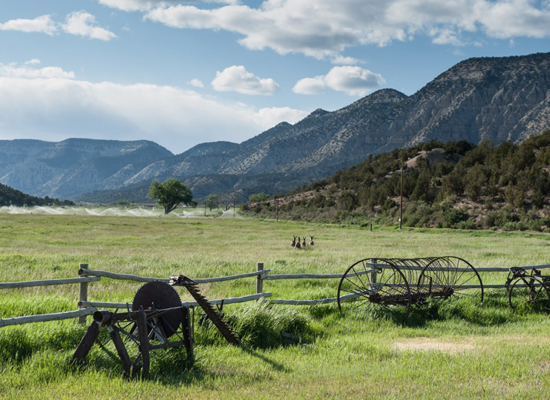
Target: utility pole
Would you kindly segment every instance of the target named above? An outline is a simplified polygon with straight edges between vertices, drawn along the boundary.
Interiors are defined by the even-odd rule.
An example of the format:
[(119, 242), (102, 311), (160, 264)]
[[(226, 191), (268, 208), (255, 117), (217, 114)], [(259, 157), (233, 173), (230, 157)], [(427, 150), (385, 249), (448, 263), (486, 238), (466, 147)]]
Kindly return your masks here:
[(402, 225), (403, 209), (403, 186), (404, 166), (404, 161), (402, 161), (401, 176), (401, 182), (400, 201), (400, 210), (399, 227), (400, 231), (402, 229)]
[(236, 218), (236, 194), (233, 194), (233, 202), (234, 214), (234, 218)]

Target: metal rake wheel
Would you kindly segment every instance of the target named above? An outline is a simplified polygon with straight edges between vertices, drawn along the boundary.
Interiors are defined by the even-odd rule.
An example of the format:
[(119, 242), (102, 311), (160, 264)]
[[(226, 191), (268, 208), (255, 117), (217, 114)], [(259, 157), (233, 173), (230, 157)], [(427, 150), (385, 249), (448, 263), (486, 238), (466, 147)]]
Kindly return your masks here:
[(342, 311), (343, 302), (349, 302), (352, 308), (357, 309), (363, 307), (368, 309), (374, 307), (382, 307), (388, 309), (392, 306), (401, 306), (405, 307), (406, 315), (409, 314), (412, 296), (408, 281), (400, 268), (389, 259), (374, 259), (370, 258), (361, 260), (353, 264), (346, 270), (339, 283), (337, 299), (338, 307)]
[(528, 307), (533, 310), (550, 311), (550, 282), (545, 281), (542, 277), (534, 275), (527, 275), (522, 277), (518, 277), (510, 283), (508, 290), (508, 298), (510, 307), (514, 310), (516, 310), (521, 307)]
[(446, 299), (449, 298), (469, 298), (483, 302), (484, 294), (484, 290), (482, 280), (476, 269), (468, 262), (462, 258), (450, 256), (432, 258), (427, 264), (421, 272), (417, 283), (418, 291), (423, 293), (427, 293), (429, 297)]

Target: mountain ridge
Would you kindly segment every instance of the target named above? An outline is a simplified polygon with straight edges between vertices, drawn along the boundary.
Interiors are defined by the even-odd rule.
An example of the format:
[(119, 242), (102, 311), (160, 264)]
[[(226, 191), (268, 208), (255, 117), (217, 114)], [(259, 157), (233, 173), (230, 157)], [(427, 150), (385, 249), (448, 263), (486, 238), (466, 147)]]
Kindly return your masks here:
[[(270, 194), (287, 192), (297, 185), (307, 184), (331, 175), (337, 170), (360, 163), (368, 156), (432, 140), (447, 141), (466, 140), (476, 144), (488, 139), (497, 144), (507, 140), (517, 143), (550, 128), (550, 53), (538, 53), (525, 56), (473, 58), (461, 62), (440, 74), (410, 97), (394, 89), (380, 89), (336, 111), (316, 110), (295, 124), (281, 123), (242, 143), (222, 142), (202, 143), (176, 156), (151, 143), (141, 146), (142, 153), (130, 147), (127, 154), (122, 154), (120, 144), (106, 157), (93, 153), (92, 149), (79, 150), (74, 140), (46, 151), (38, 143), (32, 142), (33, 156), (12, 166), (7, 159), (18, 159), (18, 152), (6, 153), (4, 143), (0, 141), (0, 181), (31, 194), (70, 198), (91, 199), (86, 193), (107, 190), (120, 193), (121, 189), (146, 186), (153, 180), (161, 181), (170, 178), (178, 178), (189, 184), (197, 199), (212, 193), (237, 193), (240, 198), (267, 188)], [(69, 157), (59, 158), (67, 148), (73, 149)], [(39, 154), (58, 154), (49, 158)]]

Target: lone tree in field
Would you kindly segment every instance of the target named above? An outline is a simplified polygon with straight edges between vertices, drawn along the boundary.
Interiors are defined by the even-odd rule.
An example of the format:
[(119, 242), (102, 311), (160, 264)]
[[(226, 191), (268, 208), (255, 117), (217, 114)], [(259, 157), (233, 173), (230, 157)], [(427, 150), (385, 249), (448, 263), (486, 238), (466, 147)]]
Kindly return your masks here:
[(212, 211), (212, 209), (217, 208), (220, 206), (220, 200), (218, 195), (214, 194), (209, 194), (205, 202), (205, 205), (210, 209), (208, 210)]
[(186, 205), (195, 207), (198, 204), (192, 200), (193, 196), (191, 190), (183, 183), (176, 179), (169, 179), (162, 183), (155, 181), (153, 181), (149, 189), (149, 198), (156, 199), (158, 204), (164, 207), (165, 214), (168, 214), (176, 208), (181, 203)]

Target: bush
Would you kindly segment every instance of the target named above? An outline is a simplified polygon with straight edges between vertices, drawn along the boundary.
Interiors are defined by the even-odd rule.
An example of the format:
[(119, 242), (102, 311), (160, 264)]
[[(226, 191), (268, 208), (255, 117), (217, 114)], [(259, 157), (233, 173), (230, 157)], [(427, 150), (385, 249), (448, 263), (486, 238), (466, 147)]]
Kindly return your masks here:
[(457, 226), (461, 222), (468, 220), (469, 216), (464, 212), (458, 209), (450, 208), (443, 211), (443, 221), (444, 227), (453, 228)]

